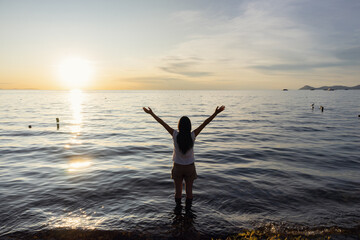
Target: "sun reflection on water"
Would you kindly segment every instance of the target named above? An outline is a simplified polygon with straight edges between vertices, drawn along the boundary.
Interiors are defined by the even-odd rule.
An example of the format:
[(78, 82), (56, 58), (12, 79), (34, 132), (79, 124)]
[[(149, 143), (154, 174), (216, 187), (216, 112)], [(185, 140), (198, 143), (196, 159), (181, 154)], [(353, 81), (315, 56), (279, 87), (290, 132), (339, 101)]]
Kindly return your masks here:
[(82, 107), (83, 97), (83, 93), (82, 91), (77, 89), (74, 89), (70, 91), (70, 96), (71, 107), (73, 115), (72, 125), (71, 132), (75, 134), (75, 135), (79, 135), (81, 131), (82, 117)]
[(52, 216), (54, 217), (49, 218), (49, 225), (54, 228), (64, 228), (79, 229), (77, 228), (93, 230), (94, 229), (103, 222), (103, 218), (96, 218), (92, 217), (82, 210), (79, 211), (81, 212), (76, 213), (72, 212), (68, 213), (64, 216), (58, 217)]
[(78, 89), (74, 89), (69, 92), (69, 100), (72, 112), (72, 119), (70, 122), (70, 127), (71, 137), (70, 142), (65, 145), (64, 147), (65, 149), (69, 149), (72, 145), (80, 144), (82, 143), (80, 139), (78, 139), (78, 136), (80, 136), (82, 128), (82, 105), (84, 96), (82, 91)]
[(73, 160), (70, 162), (68, 164), (67, 168), (69, 172), (81, 171), (89, 169), (89, 168), (92, 164), (93, 163), (89, 160), (85, 160), (81, 159), (83, 160)]

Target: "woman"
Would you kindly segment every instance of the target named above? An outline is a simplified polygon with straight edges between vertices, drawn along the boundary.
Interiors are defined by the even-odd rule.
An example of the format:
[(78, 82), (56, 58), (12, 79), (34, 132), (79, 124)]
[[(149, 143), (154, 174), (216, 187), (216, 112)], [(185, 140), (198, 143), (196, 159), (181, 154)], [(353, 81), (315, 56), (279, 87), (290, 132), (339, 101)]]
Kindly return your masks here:
[(191, 122), (189, 118), (185, 116), (181, 117), (178, 124), (178, 131), (173, 129), (155, 114), (150, 107), (146, 108), (144, 106), (143, 110), (150, 115), (166, 129), (173, 138), (174, 145), (173, 158), (172, 179), (174, 179), (175, 191), (175, 201), (177, 205), (181, 205), (182, 188), (183, 182), (185, 179), (186, 199), (186, 207), (191, 207), (193, 198), (192, 191), (193, 182), (197, 177), (194, 161), (195, 161), (193, 148), (195, 139), (200, 133), (204, 127), (212, 121), (215, 117), (218, 114), (224, 110), (226, 106), (222, 106), (216, 108), (214, 113), (203, 122), (198, 128), (191, 132)]

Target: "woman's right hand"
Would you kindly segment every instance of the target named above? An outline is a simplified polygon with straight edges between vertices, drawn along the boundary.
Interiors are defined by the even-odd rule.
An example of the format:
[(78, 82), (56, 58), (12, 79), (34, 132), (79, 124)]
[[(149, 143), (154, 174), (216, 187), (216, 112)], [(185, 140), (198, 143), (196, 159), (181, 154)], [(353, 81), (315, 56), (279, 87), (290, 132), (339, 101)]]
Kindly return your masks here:
[(218, 114), (224, 110), (225, 110), (225, 106), (223, 104), (221, 107), (217, 106), (215, 110), (215, 113)]
[(143, 107), (143, 109), (146, 113), (151, 114), (154, 112), (152, 110), (149, 106), (148, 109), (145, 107)]

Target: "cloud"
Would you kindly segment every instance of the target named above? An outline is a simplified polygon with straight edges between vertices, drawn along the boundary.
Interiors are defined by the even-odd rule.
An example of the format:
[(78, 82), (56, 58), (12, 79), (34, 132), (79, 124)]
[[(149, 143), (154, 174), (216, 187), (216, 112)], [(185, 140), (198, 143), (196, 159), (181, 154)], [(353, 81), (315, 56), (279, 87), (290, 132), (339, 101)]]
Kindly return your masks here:
[(123, 85), (127, 86), (130, 89), (171, 89), (178, 90), (201, 89), (210, 89), (219, 88), (218, 84), (214, 84), (217, 86), (213, 86), (213, 84), (209, 84), (204, 82), (198, 81), (193, 81), (179, 77), (180, 78), (168, 77), (161, 77), (163, 76), (155, 77), (143, 77), (138, 77), (124, 78), (115, 80), (115, 82), (121, 83), (121, 88), (124, 88)]
[(201, 65), (202, 61), (200, 58), (192, 57), (184, 59), (183, 59), (176, 57), (167, 57), (167, 58), (163, 60), (165, 61), (164, 66), (160, 66), (159, 68), (164, 71), (168, 73), (172, 73), (185, 76), (188, 77), (203, 77), (212, 75), (212, 73), (208, 71), (200, 71), (195, 69), (200, 68), (201, 68)]
[(343, 66), (345, 64), (341, 63), (313, 63), (309, 64), (283, 64), (265, 65), (261, 65), (253, 66), (252, 68), (261, 70), (274, 71), (286, 71), (284, 72), (291, 71), (307, 71), (315, 69), (323, 68), (327, 68)]
[[(337, 75), (342, 67), (353, 67), (360, 59), (360, 17), (357, 13), (360, 9), (360, 4), (352, 0), (348, 5), (338, 1), (306, 1), (292, 0), (288, 1), (274, 0), (255, 0), (251, 1), (242, 1), (236, 6), (232, 5), (231, 8), (237, 9), (237, 14), (232, 13), (227, 15), (226, 10), (221, 13), (206, 10), (200, 11), (184, 11), (176, 14), (180, 28), (192, 29), (186, 40), (179, 44), (167, 55), (180, 58), (176, 61), (172, 61), (160, 67), (165, 72), (182, 74), (186, 76), (196, 76), (195, 72), (199, 73), (198, 77), (205, 76), (209, 77), (214, 76), (225, 79), (232, 79), (233, 83), (238, 82), (245, 72), (256, 72), (267, 75), (274, 73), (293, 74), (298, 73), (300, 77), (304, 74), (319, 73), (325, 78)], [(202, 59), (201, 61), (192, 62), (187, 60), (190, 56)], [(211, 68), (211, 73), (205, 70)]]
[[(178, 45), (171, 54), (174, 56), (198, 56), (208, 63), (217, 64), (228, 67), (236, 65), (236, 68), (242, 67), (249, 68), (254, 65), (273, 64), (280, 64), (286, 62), (292, 62), (303, 61), (310, 57), (319, 57), (312, 54), (313, 40), (310, 32), (305, 29), (299, 24), (284, 14), (283, 8), (289, 8), (291, 4), (286, 5), (280, 1), (276, 4), (272, 1), (251, 1), (238, 6), (239, 10), (238, 15), (230, 17), (223, 15), (206, 13), (205, 11), (201, 13), (192, 13), (191, 22), (191, 26), (196, 32), (189, 36), (187, 40)], [(189, 20), (183, 22), (185, 28), (188, 24)], [(186, 12), (178, 15), (187, 15), (190, 14)], [(226, 64), (223, 59), (227, 59)]]
[(335, 54), (336, 57), (342, 60), (349, 61), (350, 61), (350, 63), (358, 64), (360, 61), (360, 46), (356, 46), (358, 47), (354, 47), (346, 49), (338, 50)]
[(354, 48), (343, 49), (339, 49), (330, 54), (339, 59), (337, 61), (329, 62), (324, 61), (318, 62), (299, 63), (293, 64), (278, 64), (258, 65), (252, 66), (252, 68), (265, 71), (280, 71), (284, 72), (303, 71), (309, 71), (318, 69), (342, 67), (358, 65), (360, 61), (360, 47), (352, 47)]
[(116, 79), (115, 81), (127, 82), (138, 83), (146, 83), (151, 84), (149, 83), (157, 84), (161, 84), (167, 82), (172, 82), (179, 81), (179, 79), (178, 78), (164, 77), (158, 76), (160, 77), (135, 77)]
[(186, 11), (181, 11), (173, 13), (172, 17), (176, 20), (183, 21), (181, 22), (188, 23), (192, 23), (196, 22), (197, 24), (201, 21), (203, 20), (203, 14), (201, 11), (191, 10), (184, 10)]

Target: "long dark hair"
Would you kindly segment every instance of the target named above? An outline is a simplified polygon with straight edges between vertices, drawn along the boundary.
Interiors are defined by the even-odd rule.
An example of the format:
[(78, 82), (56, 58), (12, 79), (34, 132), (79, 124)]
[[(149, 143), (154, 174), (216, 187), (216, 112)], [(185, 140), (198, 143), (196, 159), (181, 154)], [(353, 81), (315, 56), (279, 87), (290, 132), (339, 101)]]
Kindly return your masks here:
[(190, 119), (186, 116), (184, 116), (179, 120), (178, 127), (179, 133), (177, 136), (177, 141), (180, 151), (184, 154), (190, 149), (192, 148), (194, 144), (192, 139), (191, 136), (191, 123)]

